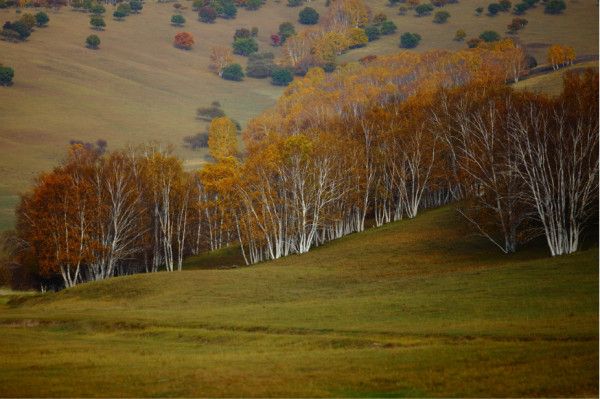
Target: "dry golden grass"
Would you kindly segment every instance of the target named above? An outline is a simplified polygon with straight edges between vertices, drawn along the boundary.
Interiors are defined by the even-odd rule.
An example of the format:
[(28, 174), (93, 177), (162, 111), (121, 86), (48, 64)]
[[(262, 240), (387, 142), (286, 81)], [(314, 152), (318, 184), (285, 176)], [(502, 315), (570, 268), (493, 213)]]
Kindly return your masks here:
[[(90, 29), (87, 15), (66, 8), (58, 12), (49, 12), (50, 25), (34, 32), (27, 42), (14, 44), (0, 41), (0, 62), (14, 67), (16, 72), (14, 87), (0, 89), (0, 230), (11, 226), (18, 192), (25, 190), (39, 171), (50, 169), (61, 158), (70, 139), (93, 141), (103, 137), (114, 148), (156, 140), (175, 145), (177, 154), (185, 158), (189, 167), (198, 167), (203, 161), (203, 153), (186, 150), (181, 146), (182, 137), (202, 131), (203, 125), (195, 119), (195, 108), (220, 100), (226, 112), (243, 123), (274, 103), (282, 91), (265, 80), (247, 79), (241, 83), (224, 81), (207, 71), (209, 48), (214, 45), (230, 45), (235, 28), (258, 26), (261, 51), (272, 51), (268, 38), (282, 21), (296, 21), (299, 8), (288, 8), (285, 1), (268, 0), (266, 5), (256, 12), (240, 10), (237, 19), (207, 24), (199, 22), (188, 1), (184, 2), (187, 22), (184, 28), (171, 27), (172, 4), (147, 1), (142, 13), (120, 22), (112, 20), (112, 8), (108, 6), (105, 31), (99, 33)], [(437, 48), (450, 49), (464, 48), (465, 44), (453, 41), (454, 32), (461, 27), (472, 37), (487, 29), (493, 29), (503, 33), (513, 15), (503, 14), (493, 18), (473, 15), (475, 7), (488, 5), (486, 0), (464, 0), (446, 8), (452, 15), (444, 25), (433, 24), (432, 17), (398, 16), (396, 8), (386, 7), (386, 0), (369, 0), (374, 12), (383, 12), (399, 26), (398, 32), (340, 57), (342, 62), (357, 59), (367, 54), (384, 54), (398, 51), (399, 34), (406, 31), (418, 32), (424, 37), (416, 52)], [(597, 53), (598, 8), (594, 1), (572, 0), (563, 16), (546, 16), (540, 6), (527, 13), (528, 25), (520, 36), (526, 44), (534, 44), (532, 52), (543, 62), (546, 44), (557, 42), (573, 45), (578, 53)], [(172, 47), (173, 34), (182, 30), (190, 31), (196, 38), (196, 46), (189, 52)], [(84, 38), (96, 32), (102, 41), (100, 49), (95, 51), (84, 48)], [(0, 23), (17, 18), (14, 9), (0, 10)], [(323, 14), (325, 0), (315, 0), (310, 3)], [(239, 56), (238, 61), (245, 65), (245, 60)]]

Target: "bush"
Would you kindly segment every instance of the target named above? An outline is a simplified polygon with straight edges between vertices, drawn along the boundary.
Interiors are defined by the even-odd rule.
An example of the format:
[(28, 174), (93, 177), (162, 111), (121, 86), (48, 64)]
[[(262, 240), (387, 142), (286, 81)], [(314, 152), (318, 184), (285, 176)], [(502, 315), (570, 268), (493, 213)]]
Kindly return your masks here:
[(226, 80), (239, 81), (243, 80), (244, 76), (244, 73), (240, 64), (232, 64), (223, 68), (221, 77)]
[(94, 29), (101, 30), (106, 26), (105, 22), (102, 16), (98, 15), (92, 15), (90, 19), (90, 24)]
[(492, 42), (498, 41), (502, 38), (501, 37), (498, 33), (494, 31), (489, 30), (483, 32), (479, 35), (479, 39), (480, 39), (487, 43)]
[(250, 30), (245, 28), (239, 28), (241, 29), (236, 29), (236, 30), (233, 37), (234, 40), (238, 39), (247, 38), (251, 38), (252, 36), (252, 34)]
[(205, 6), (201, 8), (200, 9), (198, 13), (200, 21), (207, 23), (213, 23), (216, 19), (218, 15), (214, 8), (209, 6)]
[(86, 45), (87, 47), (92, 49), (96, 49), (99, 47), (100, 43), (101, 42), (99, 37), (96, 35), (89, 35), (86, 39)]
[(566, 9), (566, 4), (564, 0), (551, 0), (546, 3), (544, 11), (546, 13), (555, 15), (560, 13)]
[(130, 7), (129, 3), (122, 3), (117, 6), (117, 11), (125, 15), (126, 16), (130, 14), (132, 10), (131, 9), (131, 5)]
[(304, 2), (304, 0), (288, 0), (287, 5), (290, 7), (297, 7), (303, 4)]
[(433, 12), (434, 8), (433, 5), (429, 4), (420, 4), (422, 5), (418, 5), (415, 9), (416, 14), (420, 17), (424, 16), (429, 15)]
[(35, 16), (36, 23), (38, 27), (42, 27), (47, 25), (49, 21), (49, 17), (48, 16), (45, 12), (38, 12)]
[(299, 21), (301, 24), (308, 25), (314, 25), (318, 23), (319, 19), (319, 15), (317, 11), (313, 8), (309, 7), (305, 7), (299, 14)]
[(515, 5), (513, 10), (514, 14), (519, 15), (521, 15), (525, 13), (529, 7), (527, 3), (522, 2)]
[(35, 17), (32, 14), (28, 13), (24, 13), (19, 20), (21, 22), (26, 25), (29, 30), (33, 30), (31, 29), (36, 25), (36, 21)]
[(24, 40), (30, 36), (31, 32), (30, 28), (26, 24), (19, 20), (13, 23), (7, 21), (3, 26), (2, 35), (5, 39), (10, 41), (15, 40)]
[(12, 83), (14, 76), (14, 69), (10, 67), (4, 66), (0, 63), (0, 86), (8, 86), (12, 85)]
[(450, 17), (450, 13), (446, 11), (439, 11), (435, 13), (433, 21), (435, 23), (441, 24), (447, 22), (448, 18)]
[(479, 16), (483, 13), (484, 9), (483, 7), (477, 7), (475, 10), (476, 15)]
[(385, 21), (381, 24), (380, 31), (382, 35), (388, 35), (392, 34), (396, 32), (397, 28), (396, 24), (392, 21)]
[(262, 6), (263, 2), (263, 0), (247, 0), (246, 3), (246, 9), (252, 11), (257, 10)]
[(401, 35), (400, 46), (401, 48), (410, 49), (417, 47), (421, 39), (421, 38), (420, 34), (407, 32)]
[(222, 3), (222, 9), (220, 15), (224, 18), (229, 19), (233, 19), (236, 17), (237, 13), (237, 8), (233, 2), (229, 1)]
[(258, 44), (254, 38), (238, 38), (240, 39), (235, 39), (232, 46), (234, 54), (240, 55), (247, 56), (258, 51)]
[(366, 26), (364, 30), (369, 42), (379, 39), (380, 35), (380, 31), (379, 27), (371, 25), (372, 26)]
[(275, 67), (272, 72), (271, 76), (273, 85), (282, 86), (286, 86), (293, 81), (293, 73), (289, 69), (280, 67)]
[(143, 8), (143, 3), (140, 1), (142, 0), (130, 0), (129, 4), (133, 13), (139, 13)]
[(293, 24), (289, 22), (285, 22), (279, 25), (279, 35), (281, 39), (281, 43), (285, 42), (286, 39), (296, 34), (295, 29)]
[(380, 14), (375, 15), (372, 20), (373, 24), (378, 25), (382, 24), (385, 21), (387, 21), (387, 15), (383, 13), (378, 13)]
[(104, 14), (106, 11), (105, 7), (103, 5), (96, 3), (91, 6), (90, 11), (92, 14), (99, 15)]
[(114, 18), (119, 21), (126, 17), (127, 15), (124, 11), (120, 10), (117, 10), (113, 12), (113, 18)]
[(192, 35), (188, 32), (180, 32), (175, 35), (174, 39), (174, 43), (175, 47), (187, 50), (191, 49), (194, 43), (194, 39)]
[(466, 32), (462, 29), (460, 29), (456, 31), (454, 39), (456, 41), (463, 41), (466, 37)]
[(246, 76), (256, 78), (265, 78), (270, 77), (275, 66), (274, 63), (274, 57), (273, 53), (267, 52), (269, 53), (252, 54), (249, 56), (248, 63), (246, 70)]
[(492, 3), (488, 5), (488, 12), (490, 16), (494, 16), (500, 12), (501, 10), (501, 6), (497, 3)]
[(500, 0), (498, 3), (499, 6), (501, 11), (506, 12), (510, 10), (512, 6), (512, 4), (510, 0)]
[(186, 21), (184, 17), (182, 15), (178, 14), (171, 16), (171, 24), (175, 25), (176, 26), (180, 26), (184, 25)]

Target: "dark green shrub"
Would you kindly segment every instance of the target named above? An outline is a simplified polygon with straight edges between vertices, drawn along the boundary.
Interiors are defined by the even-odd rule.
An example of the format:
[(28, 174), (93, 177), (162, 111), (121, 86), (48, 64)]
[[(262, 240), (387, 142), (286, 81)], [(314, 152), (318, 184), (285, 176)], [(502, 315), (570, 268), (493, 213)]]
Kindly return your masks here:
[(89, 35), (86, 39), (86, 45), (87, 47), (92, 49), (96, 49), (99, 47), (100, 43), (101, 42), (99, 37), (96, 35)]
[(439, 11), (435, 13), (433, 21), (435, 23), (442, 24), (446, 22), (450, 16), (450, 13), (446, 11)]
[(271, 76), (273, 85), (282, 86), (286, 86), (293, 81), (293, 73), (289, 69), (280, 67), (275, 67), (272, 72)]
[(117, 10), (115, 11), (118, 11), (122, 13), (126, 16), (130, 14), (132, 10), (131, 9), (131, 5), (130, 7), (129, 3), (121, 3), (117, 6)]
[(99, 30), (103, 30), (103, 29), (106, 25), (106, 24), (102, 16), (98, 15), (92, 15), (90, 18), (90, 24), (92, 28)]
[(433, 12), (434, 9), (433, 5), (429, 4), (419, 4), (415, 9), (416, 14), (420, 17), (424, 16), (429, 15)]
[(490, 42), (498, 41), (502, 38), (501, 37), (498, 33), (494, 31), (489, 30), (482, 32), (479, 36), (479, 38), (485, 42), (489, 43)]
[(10, 67), (4, 66), (0, 63), (0, 86), (8, 86), (12, 85), (12, 83), (14, 76), (14, 69)]
[(96, 3), (91, 6), (90, 11), (92, 14), (99, 15), (104, 14), (106, 10), (104, 6), (100, 4)]
[(488, 5), (488, 12), (490, 16), (494, 16), (498, 14), (501, 10), (501, 6), (497, 3), (492, 3)]
[(400, 46), (401, 48), (410, 49), (417, 47), (421, 39), (421, 38), (420, 34), (407, 32), (401, 35)]
[(176, 26), (180, 26), (184, 25), (186, 21), (184, 17), (183, 16), (179, 14), (176, 14), (171, 17), (171, 24), (175, 25)]
[(247, 10), (252, 10), (250, 11), (258, 10), (262, 5), (263, 4), (263, 0), (247, 0), (246, 5), (245, 5)]
[(364, 31), (368, 38), (369, 42), (379, 39), (381, 33), (379, 27), (371, 25), (366, 27), (365, 27)]
[(244, 76), (244, 73), (240, 64), (232, 64), (223, 68), (221, 77), (226, 80), (239, 81), (243, 80)]
[(258, 44), (254, 38), (241, 38), (239, 39), (235, 39), (232, 46), (234, 54), (240, 55), (247, 56), (258, 51)]
[(39, 27), (42, 27), (47, 25), (49, 21), (49, 19), (48, 15), (44, 12), (39, 12), (35, 14), (36, 25)]
[(396, 32), (397, 28), (396, 24), (392, 21), (385, 21), (381, 24), (380, 29), (380, 31), (382, 35), (388, 35), (392, 34)]
[(319, 13), (313, 8), (309, 7), (305, 7), (299, 14), (299, 21), (301, 24), (308, 25), (313, 25), (318, 23), (319, 19)]
[(117, 10), (113, 12), (113, 18), (119, 21), (123, 20), (128, 14), (121, 10)]
[(134, 13), (139, 13), (143, 8), (143, 2), (142, 4), (141, 0), (130, 0), (129, 5), (130, 3), (131, 11)]
[(290, 7), (297, 7), (303, 4), (304, 2), (304, 0), (288, 0), (287, 5)]
[(279, 25), (279, 34), (282, 44), (288, 38), (296, 34), (295, 29), (293, 24), (289, 22), (285, 22)]
[(558, 14), (565, 10), (566, 8), (566, 4), (564, 0), (549, 0), (546, 4), (544, 9), (545, 13), (552, 14)]

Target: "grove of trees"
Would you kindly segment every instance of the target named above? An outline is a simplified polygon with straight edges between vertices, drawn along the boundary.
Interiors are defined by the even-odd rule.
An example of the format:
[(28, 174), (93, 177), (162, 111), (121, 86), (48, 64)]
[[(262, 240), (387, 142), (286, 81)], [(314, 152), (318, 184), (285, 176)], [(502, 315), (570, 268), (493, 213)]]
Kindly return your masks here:
[(215, 106), (205, 113), (211, 119), (207, 141), (212, 161), (200, 170), (185, 172), (181, 161), (155, 145), (109, 152), (103, 147), (74, 143), (64, 161), (52, 171), (40, 175), (32, 191), (23, 195), (17, 213), (15, 261), (43, 275), (59, 275), (65, 286), (127, 273), (181, 270), (185, 256), (237, 244), (247, 264), (304, 252), (345, 235), (396, 220), (415, 217), (424, 209), (453, 202), (475, 232), (489, 239), (503, 253), (515, 252), (529, 240), (543, 236), (551, 255), (569, 254), (580, 248), (587, 228), (598, 218), (598, 71), (567, 72), (562, 95), (554, 97), (514, 90), (504, 84), (514, 72), (514, 47), (508, 41), (458, 52), (436, 51), (375, 57), (359, 64), (349, 64), (327, 75), (320, 67), (291, 82), (276, 106), (249, 122), (243, 136), (243, 152), (238, 146), (236, 125)]

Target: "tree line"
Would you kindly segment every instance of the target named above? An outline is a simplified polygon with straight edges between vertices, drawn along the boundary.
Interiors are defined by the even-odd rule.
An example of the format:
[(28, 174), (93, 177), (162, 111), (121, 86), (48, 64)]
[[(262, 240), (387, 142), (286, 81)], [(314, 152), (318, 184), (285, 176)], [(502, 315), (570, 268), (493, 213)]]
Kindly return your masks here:
[(453, 203), (476, 232), (486, 237), (505, 253), (515, 252), (530, 239), (544, 236), (551, 256), (572, 253), (581, 247), (584, 232), (598, 217), (598, 72), (590, 70), (566, 73), (563, 92), (559, 97), (516, 91), (505, 85), (507, 69), (495, 50), (477, 49), (455, 53), (442, 51), (371, 58), (328, 74), (316, 67), (290, 85), (275, 106), (250, 122), (244, 132), (244, 152), (238, 148), (237, 125), (224, 115), (211, 120), (208, 143), (213, 162), (196, 171), (184, 171), (182, 161), (156, 146), (106, 152), (95, 146), (73, 144), (66, 159), (51, 172), (40, 175), (32, 191), (23, 195), (17, 213), (18, 222), (12, 245), (13, 261), (37, 273), (60, 276), (65, 287), (127, 273), (181, 270), (185, 256), (237, 244), (247, 265), (303, 252), (345, 235), (404, 218), (415, 218), (423, 209)]

